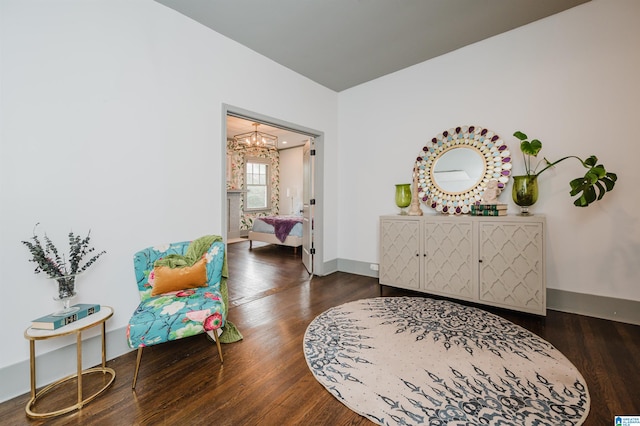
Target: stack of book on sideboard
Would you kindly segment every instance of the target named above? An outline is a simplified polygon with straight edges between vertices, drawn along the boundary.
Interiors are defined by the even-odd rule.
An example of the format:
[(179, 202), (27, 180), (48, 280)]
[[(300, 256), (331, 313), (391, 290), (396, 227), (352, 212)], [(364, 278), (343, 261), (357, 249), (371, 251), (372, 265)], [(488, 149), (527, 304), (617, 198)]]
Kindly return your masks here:
[(76, 304), (70, 308), (80, 308), (74, 312), (64, 315), (52, 314), (33, 320), (31, 327), (33, 328), (49, 330), (54, 330), (77, 321), (100, 311), (100, 304)]
[(499, 203), (494, 204), (477, 204), (471, 205), (471, 215), (478, 216), (503, 216), (507, 215), (507, 204)]

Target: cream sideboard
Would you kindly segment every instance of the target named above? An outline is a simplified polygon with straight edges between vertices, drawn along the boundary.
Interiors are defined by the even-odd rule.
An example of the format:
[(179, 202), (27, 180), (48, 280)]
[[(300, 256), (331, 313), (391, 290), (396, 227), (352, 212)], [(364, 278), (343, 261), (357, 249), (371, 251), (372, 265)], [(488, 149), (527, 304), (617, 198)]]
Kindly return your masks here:
[(488, 305), (546, 316), (545, 251), (545, 216), (507, 216), (495, 217), (428, 215), (422, 216), (407, 216), (396, 215), (380, 217), (380, 251), (379, 284), (407, 289)]

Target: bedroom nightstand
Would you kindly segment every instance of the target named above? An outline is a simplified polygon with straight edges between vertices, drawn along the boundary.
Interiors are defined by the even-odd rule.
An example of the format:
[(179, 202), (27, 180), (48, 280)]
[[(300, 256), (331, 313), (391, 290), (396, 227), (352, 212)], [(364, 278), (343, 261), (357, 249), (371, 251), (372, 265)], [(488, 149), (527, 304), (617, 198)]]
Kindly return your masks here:
[[(49, 418), (64, 414), (80, 409), (112, 385), (115, 379), (115, 370), (106, 367), (106, 342), (105, 337), (106, 321), (113, 316), (113, 308), (106, 306), (101, 306), (100, 311), (70, 324), (54, 330), (37, 329), (30, 327), (25, 330), (24, 337), (29, 340), (30, 348), (30, 374), (31, 398), (28, 402), (25, 409), (27, 416), (33, 418)], [(52, 339), (72, 334), (76, 334), (77, 368), (77, 373), (63, 378), (48, 385), (36, 393), (36, 369), (35, 340), (41, 340)], [(39, 398), (48, 393), (60, 385), (77, 378), (77, 403), (67, 407), (54, 411), (39, 413), (34, 411), (34, 407)], [(82, 370), (82, 331), (98, 326), (102, 325), (102, 366)], [(96, 392), (83, 399), (82, 384), (82, 375), (94, 374), (98, 373), (107, 374), (111, 376), (109, 381)]]

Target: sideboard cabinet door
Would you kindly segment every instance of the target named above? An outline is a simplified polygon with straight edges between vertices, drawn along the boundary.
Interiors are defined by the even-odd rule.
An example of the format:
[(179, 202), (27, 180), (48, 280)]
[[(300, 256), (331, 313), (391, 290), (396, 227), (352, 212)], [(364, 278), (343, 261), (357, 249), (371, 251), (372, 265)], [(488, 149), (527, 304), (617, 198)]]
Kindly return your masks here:
[(424, 225), (425, 229), (424, 239), (425, 243), (424, 256), (424, 272), (423, 289), (430, 293), (471, 301), (477, 300), (477, 264), (474, 258), (473, 247), (473, 225), (471, 221), (466, 221), (460, 218), (426, 221)]
[(408, 218), (383, 217), (380, 222), (381, 226), (380, 239), (380, 247), (379, 280), (380, 284), (416, 290), (420, 289), (420, 237), (421, 221)]
[(513, 222), (505, 221), (500, 223), (494, 222), (489, 223), (479, 222), (480, 237), (479, 258), (480, 271), (479, 296), (480, 302), (496, 306), (542, 315), (546, 315), (546, 283), (545, 285), (543, 222)]

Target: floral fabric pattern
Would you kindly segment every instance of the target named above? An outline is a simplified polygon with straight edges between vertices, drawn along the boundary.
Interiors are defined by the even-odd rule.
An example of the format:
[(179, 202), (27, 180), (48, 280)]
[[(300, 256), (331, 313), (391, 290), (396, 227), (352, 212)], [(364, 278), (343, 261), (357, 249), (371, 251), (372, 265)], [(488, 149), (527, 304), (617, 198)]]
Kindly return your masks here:
[(241, 199), (241, 205), (240, 230), (251, 230), (255, 217), (266, 216), (273, 216), (279, 214), (280, 187), (280, 167), (279, 154), (277, 150), (252, 147), (248, 147), (232, 139), (227, 139), (227, 153), (231, 158), (231, 174), (232, 178), (231, 182), (227, 182), (227, 189), (238, 189), (244, 188), (244, 182), (245, 178), (244, 174), (246, 158), (250, 157), (268, 159), (271, 165), (271, 210), (267, 212), (254, 213), (252, 212), (243, 212), (243, 202)]
[(163, 246), (151, 247), (137, 252), (134, 256), (134, 266), (141, 302), (131, 317), (127, 330), (128, 345), (132, 348), (148, 346), (182, 338), (221, 328), (224, 324), (227, 312), (221, 294), (221, 284), (224, 259), (224, 242), (215, 241), (203, 257), (207, 259), (207, 286), (151, 296), (154, 262), (170, 254), (185, 255), (190, 242), (186, 241)]

